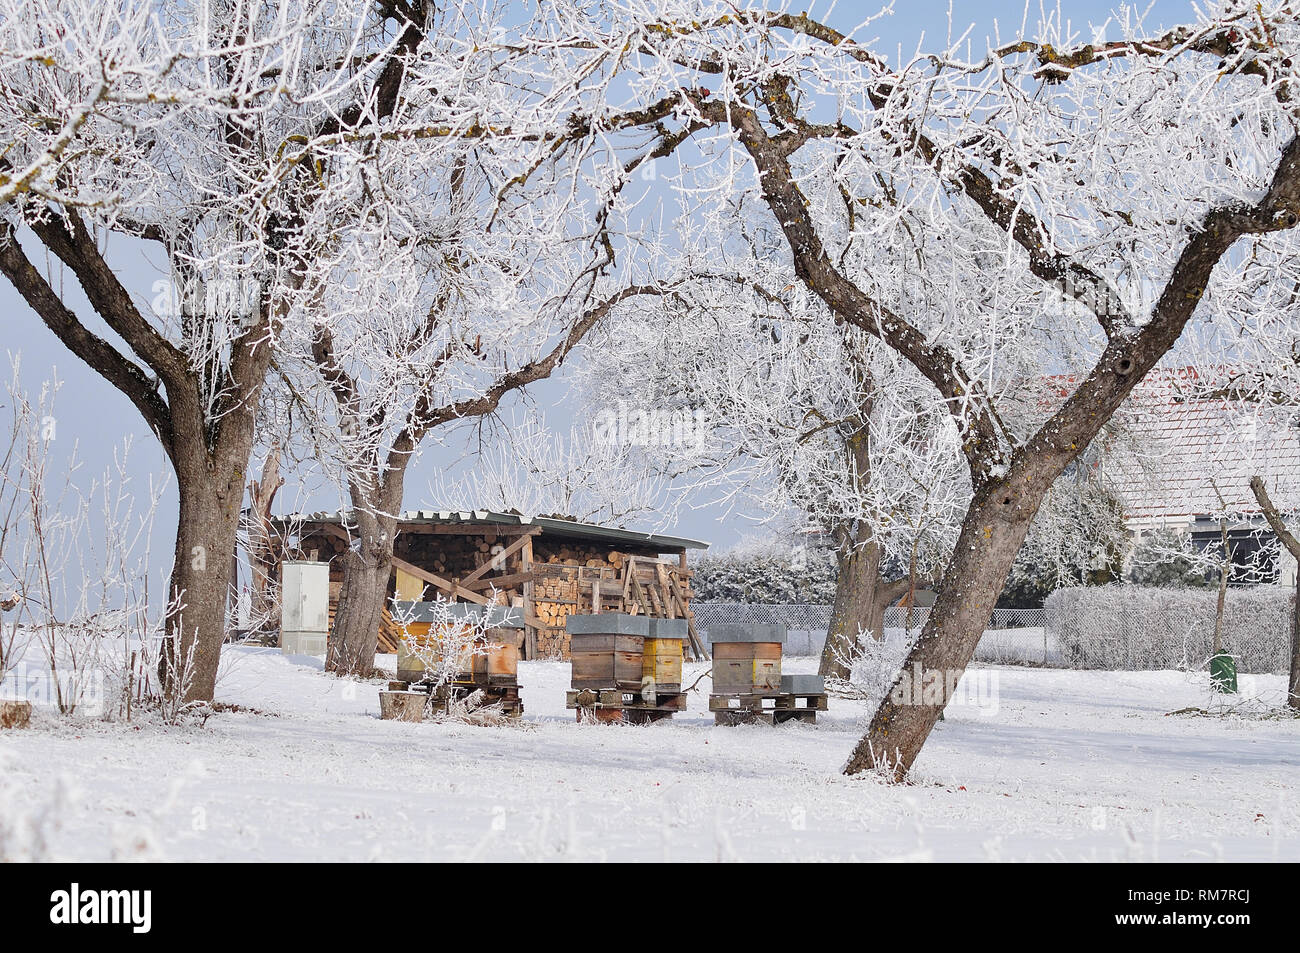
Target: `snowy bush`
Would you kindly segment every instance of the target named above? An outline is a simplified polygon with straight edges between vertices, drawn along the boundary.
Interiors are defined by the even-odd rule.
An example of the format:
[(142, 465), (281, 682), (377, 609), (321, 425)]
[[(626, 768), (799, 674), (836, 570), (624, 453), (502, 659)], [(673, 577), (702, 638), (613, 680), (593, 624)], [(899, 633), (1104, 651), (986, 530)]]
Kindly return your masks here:
[(852, 661), (850, 680), (854, 688), (858, 689), (872, 705), (879, 704), (885, 697), (899, 674), (908, 655), (915, 643), (918, 632), (907, 633), (899, 629), (887, 630), (885, 639), (879, 640), (868, 638), (862, 641), (859, 652)]
[[(44, 383), (35, 397), (27, 396), (16, 360), (2, 400), (11, 415), (0, 446), (0, 604), (7, 618), (0, 626), (0, 692), (57, 709), (61, 714), (129, 718), (134, 709), (153, 703), (166, 605), (150, 599), (150, 538), (166, 481), (151, 481), (138, 497), (129, 474), (130, 439), (114, 452), (112, 464), (96, 477), (84, 473), (74, 445), (66, 458), (55, 452), (57, 425), (55, 400), (61, 385), (56, 379)], [(179, 695), (174, 707), (184, 705)]]
[[(1076, 587), (1055, 591), (1046, 602), (1048, 630), (1056, 636), (1066, 665), (1071, 668), (1125, 670), (1160, 669), (1199, 669), (1211, 654), (1218, 593), (1205, 590), (1122, 585), (1099, 587)], [(1280, 587), (1262, 586), (1227, 591), (1223, 633), (1224, 649), (1237, 656), (1240, 671), (1254, 673), (1285, 672), (1289, 663), (1293, 593)]]

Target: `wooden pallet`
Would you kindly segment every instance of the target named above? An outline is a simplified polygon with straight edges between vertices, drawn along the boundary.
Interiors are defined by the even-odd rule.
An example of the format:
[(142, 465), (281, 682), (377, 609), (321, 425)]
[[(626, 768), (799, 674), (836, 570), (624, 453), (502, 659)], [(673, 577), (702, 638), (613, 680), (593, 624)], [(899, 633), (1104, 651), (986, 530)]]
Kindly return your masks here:
[(431, 683), (389, 681), (389, 691), (423, 691), (432, 695), (434, 705), (446, 706), (449, 701), (465, 699), (477, 691), (481, 691), (485, 699), (484, 705), (498, 704), (506, 715), (513, 718), (521, 717), (524, 710), (517, 679), (505, 676), (491, 676), (480, 673), (461, 673), (450, 683), (435, 688)]
[(686, 695), (680, 692), (674, 693), (656, 692), (653, 702), (639, 691), (615, 689), (579, 689), (566, 692), (566, 708), (573, 709), (579, 722), (623, 722), (637, 724), (650, 723), (669, 719), (674, 713), (686, 710)]
[(760, 722), (777, 725), (791, 720), (815, 725), (817, 712), (828, 710), (828, 696), (824, 693), (724, 693), (709, 695), (709, 709), (714, 712), (716, 725), (734, 725)]

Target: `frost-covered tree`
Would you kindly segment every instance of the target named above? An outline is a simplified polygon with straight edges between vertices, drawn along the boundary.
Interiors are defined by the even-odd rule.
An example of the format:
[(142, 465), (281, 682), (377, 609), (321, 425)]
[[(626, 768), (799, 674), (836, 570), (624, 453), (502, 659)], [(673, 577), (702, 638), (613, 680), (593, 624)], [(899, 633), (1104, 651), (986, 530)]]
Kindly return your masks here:
[(697, 601), (752, 604), (830, 604), (834, 600), (839, 572), (837, 557), (831, 548), (786, 540), (768, 539), (742, 543), (725, 552), (703, 554), (693, 565), (692, 587)]
[(430, 508), (463, 511), (489, 509), (517, 513), (525, 517), (548, 516), (630, 528), (649, 522), (657, 528), (671, 525), (671, 514), (679, 497), (673, 495), (664, 474), (647, 460), (640, 445), (610, 439), (603, 422), (596, 420), (561, 431), (548, 428), (539, 418), (516, 416), (491, 429), (475, 454), (473, 468), (455, 480), (442, 475), (429, 487)]
[(518, 19), (507, 3), (422, 8), (406, 23), (396, 97), (373, 131), (329, 141), (322, 179), (333, 228), (283, 338), (298, 379), (316, 381), (305, 401), (317, 445), (346, 495), (350, 516), (342, 586), (326, 665), (334, 672), (363, 674), (371, 671), (409, 467), (426, 440), (443, 439), (456, 425), (494, 415), (508, 397), (550, 376), (596, 325), (632, 298), (659, 294), (659, 286), (617, 272), (609, 231), (618, 219), (621, 189), (634, 175), (637, 159), (613, 175), (593, 152), (592, 139), (608, 133), (601, 119), (576, 121), (568, 96), (533, 51), (547, 23)]
[(1135, 542), (1126, 562), (1126, 579), (1133, 584), (1154, 587), (1189, 588), (1202, 588), (1206, 586), (1214, 567), (1208, 565), (1203, 553), (1193, 546), (1187, 534), (1167, 529), (1158, 529), (1142, 533)]
[[(649, 4), (631, 1), (592, 8), (565, 5), (568, 74), (584, 84), (593, 113), (645, 117), (644, 131), (667, 129), (698, 144), (703, 160), (688, 192), (697, 216), (707, 216), (743, 195), (752, 198), (784, 239), (783, 253), (803, 288), (820, 298), (834, 317), (875, 337), (927, 380), (950, 414), (973, 491), (937, 602), (899, 680), (921, 678), (914, 692), (890, 692), (846, 767), (850, 773), (885, 764), (896, 778), (908, 772), (947, 702), (947, 690), (970, 660), (1030, 525), (1050, 488), (1194, 321), (1230, 321), (1238, 255), (1290, 256), (1300, 215), (1300, 140), (1296, 139), (1292, 92), (1300, 25), (1288, 4), (1224, 5), (1189, 26), (1151, 35), (1130, 11), (1111, 21), (1112, 39), (1080, 39), (1051, 19), (1036, 32), (975, 52), (967, 41), (896, 64), (856, 39), (805, 15), (709, 3)], [(1006, 391), (1028, 360), (1055, 362), (1070, 375), (1062, 398), (1042, 407), (1029, 427), (1013, 428), (1004, 417)], [(931, 250), (922, 280), (950, 289), (939, 307), (913, 308), (915, 273), (880, 251), (919, 243)], [(635, 70), (635, 83), (617, 83), (624, 70)]]
[[(393, 64), (402, 44), (403, 3), (214, 2), (165, 7), (127, 0), (6, 3), (0, 13), (0, 120), (8, 146), (0, 163), (6, 202), (0, 232), (0, 271), (65, 348), (129, 399), (160, 442), (175, 472), (180, 501), (170, 589), (167, 631), (196, 669), (185, 693), (195, 699), (211, 699), (224, 632), (229, 575), (257, 409), (277, 336), (313, 266), (312, 247), (324, 222), (312, 220), (324, 143), (347, 139), (385, 113), (396, 92)], [(114, 265), (114, 254), (142, 246), (166, 264), (172, 288), (149, 297), (126, 285)], [(42, 266), (47, 257), (74, 278), (89, 301), (89, 314), (78, 313), (62, 297), (58, 277)]]

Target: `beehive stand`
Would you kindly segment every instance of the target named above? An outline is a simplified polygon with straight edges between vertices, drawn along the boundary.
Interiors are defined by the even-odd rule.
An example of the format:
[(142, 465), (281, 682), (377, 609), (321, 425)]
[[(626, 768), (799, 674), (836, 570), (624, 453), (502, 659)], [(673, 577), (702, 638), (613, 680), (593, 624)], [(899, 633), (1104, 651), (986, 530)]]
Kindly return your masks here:
[(794, 720), (815, 724), (817, 712), (827, 710), (827, 698), (822, 677), (817, 675), (781, 675), (781, 651), (786, 635), (785, 625), (727, 624), (712, 627), (709, 632), (713, 655), (713, 690), (709, 699), (709, 708), (714, 714), (716, 724), (731, 726), (748, 723), (762, 722), (775, 725)]
[(663, 619), (619, 613), (568, 616), (566, 627), (571, 640), (571, 689), (566, 695), (566, 707), (575, 710), (577, 721), (646, 723), (664, 720), (686, 708), (686, 697), (682, 690), (683, 640), (689, 637), (687, 619)]
[(501, 684), (486, 680), (475, 680), (479, 677), (471, 673), (457, 677), (454, 681), (436, 687), (430, 683), (396, 681), (390, 681), (388, 691), (392, 693), (403, 692), (419, 692), (429, 696), (435, 709), (448, 710), (453, 702), (466, 700), (477, 692), (482, 692), (482, 706), (498, 705), (506, 716), (513, 718), (521, 717), (524, 711), (519, 684)]

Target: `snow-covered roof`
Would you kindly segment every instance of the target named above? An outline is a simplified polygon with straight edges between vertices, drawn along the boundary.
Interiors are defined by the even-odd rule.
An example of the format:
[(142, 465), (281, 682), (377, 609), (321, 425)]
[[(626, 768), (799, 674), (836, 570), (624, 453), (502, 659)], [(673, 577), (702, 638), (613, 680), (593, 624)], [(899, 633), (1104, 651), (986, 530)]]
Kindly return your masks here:
[[(1223, 389), (1190, 367), (1155, 371), (1135, 389), (1122, 411), (1125, 434), (1111, 443), (1102, 468), (1104, 480), (1120, 500), (1129, 524), (1152, 525), (1181, 523), (1200, 515), (1220, 512), (1219, 492), (1228, 512), (1247, 517), (1261, 512), (1248, 483), (1253, 475), (1262, 476), (1276, 505), (1288, 512), (1300, 511), (1300, 401), (1294, 406), (1248, 403), (1214, 395)], [(1214, 376), (1227, 379), (1227, 371)]]

